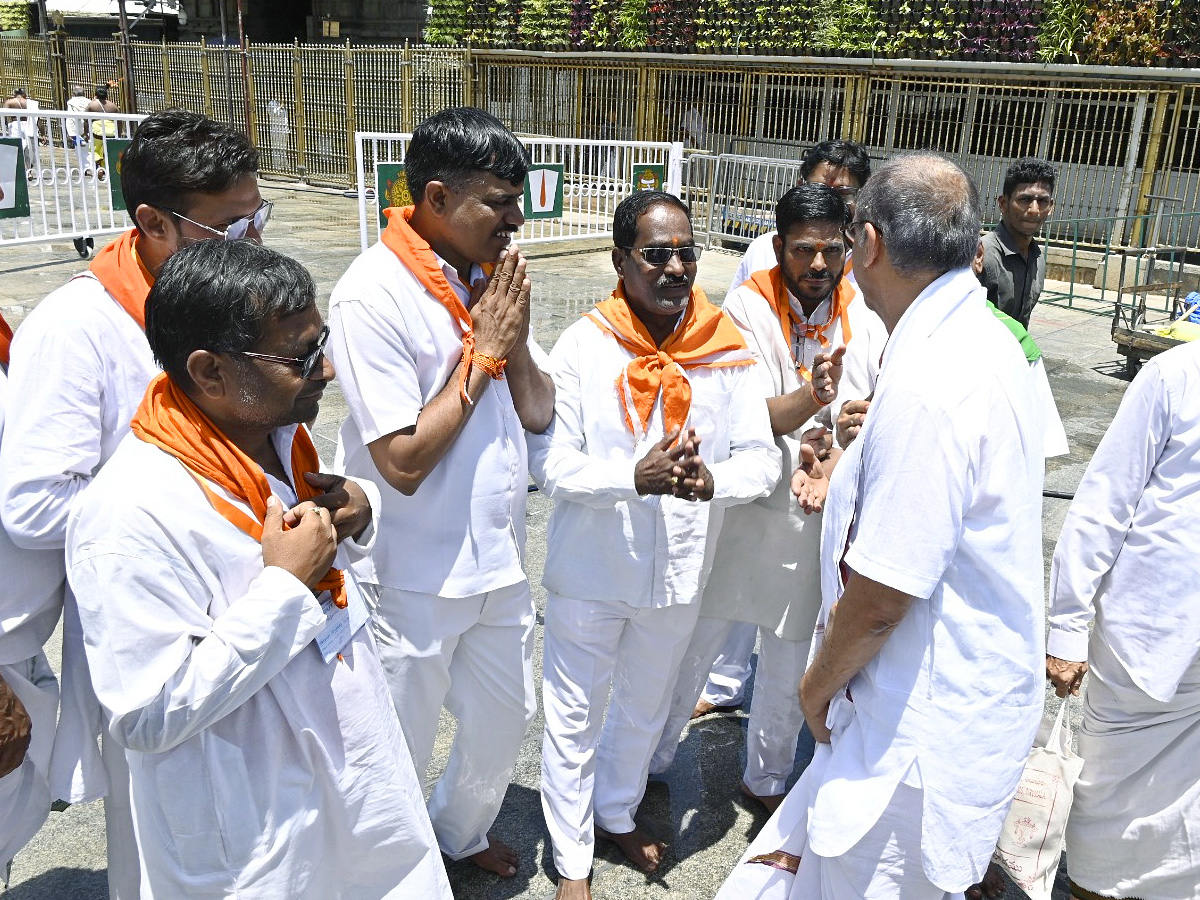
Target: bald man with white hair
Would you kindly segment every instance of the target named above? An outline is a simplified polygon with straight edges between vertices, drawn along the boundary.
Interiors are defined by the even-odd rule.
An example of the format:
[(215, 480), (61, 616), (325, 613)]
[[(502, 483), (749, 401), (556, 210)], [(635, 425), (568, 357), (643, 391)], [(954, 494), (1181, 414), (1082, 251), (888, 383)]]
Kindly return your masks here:
[(1041, 533), (1041, 422), (1021, 348), (985, 306), (985, 295), (970, 269), (979, 230), (978, 193), (968, 174), (934, 154), (912, 154), (886, 162), (859, 194), (851, 233), (860, 290), (890, 332), (869, 416), (832, 474), (822, 533), (822, 608), (814, 635), (814, 654), (800, 685), (801, 708), (818, 744), (813, 762), (718, 893), (718, 900), (789, 897), (810, 900), (941, 900), (956, 897), (983, 877), (1036, 732), (1043, 706), (1043, 619)]

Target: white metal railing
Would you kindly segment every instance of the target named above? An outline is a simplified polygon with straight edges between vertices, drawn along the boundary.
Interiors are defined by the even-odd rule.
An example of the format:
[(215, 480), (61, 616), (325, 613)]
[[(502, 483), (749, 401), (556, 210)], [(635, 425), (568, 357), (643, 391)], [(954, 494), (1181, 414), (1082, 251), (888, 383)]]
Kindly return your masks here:
[[(521, 244), (601, 238), (612, 235), (612, 217), (617, 205), (638, 186), (660, 179), (662, 188), (678, 196), (682, 194), (683, 143), (569, 139), (527, 135), (519, 137), (530, 154), (531, 168), (526, 183), (526, 222), (515, 238)], [(410, 134), (358, 132), (356, 136), (356, 161), (361, 246), (364, 251), (380, 231), (380, 195), (386, 188), (378, 183), (379, 166), (402, 165)]]
[(800, 181), (800, 165), (797, 161), (727, 154), (720, 154), (706, 166), (709, 178), (707, 188), (708, 206), (705, 230), (711, 247), (713, 240), (747, 242), (775, 228), (775, 206), (778, 199)]
[(144, 116), (114, 113), (77, 114), (55, 111), (4, 109), (0, 113), (0, 246), (70, 239), (83, 257), (90, 253), (89, 237), (123, 231), (130, 224), (119, 189), (119, 154)]

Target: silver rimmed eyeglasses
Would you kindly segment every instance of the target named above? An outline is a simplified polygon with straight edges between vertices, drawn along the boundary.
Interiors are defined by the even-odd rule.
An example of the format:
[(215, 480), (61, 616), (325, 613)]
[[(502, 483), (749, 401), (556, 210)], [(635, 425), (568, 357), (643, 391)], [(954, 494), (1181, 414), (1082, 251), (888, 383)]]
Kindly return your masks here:
[(270, 220), (273, 208), (273, 201), (264, 199), (254, 213), (238, 218), (222, 229), (203, 224), (167, 207), (161, 207), (166, 211), (180, 219), (201, 228), (226, 241), (243, 239), (248, 234), (251, 226), (261, 235)]
[(329, 335), (329, 327), (324, 325), (314, 349), (303, 357), (296, 358), (279, 356), (247, 351), (232, 351), (238, 354), (249, 357), (287, 365), (299, 368), (301, 377), (307, 381), (323, 359), (325, 348)]

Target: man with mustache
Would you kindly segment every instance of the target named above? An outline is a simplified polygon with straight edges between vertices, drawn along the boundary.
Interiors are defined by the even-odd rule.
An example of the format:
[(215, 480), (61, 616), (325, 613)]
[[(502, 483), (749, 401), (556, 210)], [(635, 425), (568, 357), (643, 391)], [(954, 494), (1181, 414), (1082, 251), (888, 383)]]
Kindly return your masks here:
[(1002, 191), (997, 200), (1002, 218), (994, 230), (980, 238), (984, 248), (983, 271), (979, 277), (987, 292), (987, 297), (996, 307), (1028, 329), (1032, 310), (1038, 301), (1045, 278), (1046, 263), (1044, 254), (1035, 239), (1052, 211), (1054, 203), (1055, 171), (1046, 161), (1034, 158), (1024, 158), (1013, 163), (1006, 171)]
[(525, 433), (545, 430), (553, 415), (554, 385), (535, 359), (546, 357), (530, 336), (527, 264), (510, 238), (524, 221), (521, 208), (528, 158), (522, 143), (494, 117), (477, 109), (459, 108), (440, 112), (417, 126), (404, 157), (414, 206), (388, 209), (389, 222), (380, 242), (355, 260), (333, 291), (330, 307), (330, 350), (351, 413), (340, 433), (337, 459), (347, 474), (374, 481), (384, 497), (382, 527), (372, 561), (360, 570), (362, 580), (378, 587), (377, 639), (397, 711), (419, 775), (431, 759), (442, 705), (459, 721), (449, 761), (429, 800), (430, 817), (443, 852), (505, 877), (516, 874), (517, 854), (488, 833), (497, 816), (528, 724), (536, 712), (532, 673), (533, 604), (523, 567), (527, 480)]
[(747, 747), (742, 792), (773, 811), (781, 801), (795, 762), (796, 744), (804, 720), (796, 690), (805, 667), (820, 602), (820, 509), (829, 481), (819, 478), (804, 510), (793, 500), (789, 482), (797, 466), (814, 467), (816, 450), (804, 443), (805, 432), (814, 427), (830, 428), (829, 409), (872, 392), (887, 332), (843, 274), (847, 245), (843, 232), (849, 212), (839, 194), (825, 184), (807, 183), (789, 190), (776, 205), (775, 267), (755, 273), (724, 302), (723, 311), (739, 326), (757, 362), (776, 443), (783, 456), (782, 479), (771, 496), (729, 510), (722, 526), (697, 626), (680, 669), (671, 709), (650, 770), (663, 773), (672, 763), (681, 733), (698, 701), (709, 669), (739, 623), (750, 623), (761, 643), (746, 739)]
[(95, 689), (130, 763), (132, 807), (143, 872), (142, 898), (368, 900), (451, 900), (450, 889), (367, 622), (369, 609), (346, 563), (369, 552), (378, 533), (377, 502), (361, 503), (363, 487), (323, 495), (318, 456), (304, 422), (313, 420), (333, 369), (324, 356), (326, 337), (311, 276), (299, 263), (248, 241), (204, 241), (181, 250), (165, 263), (147, 301), (147, 342), (164, 372), (152, 381), (119, 448), (72, 511), (67, 535), (67, 567), (78, 603)]
[(780, 456), (772, 441), (768, 413), (754, 371), (755, 363), (738, 328), (694, 286), (700, 249), (695, 244), (687, 205), (670, 194), (649, 190), (628, 196), (615, 211), (612, 259), (619, 278), (614, 294), (565, 331), (551, 354), (557, 389), (554, 422), (544, 434), (531, 438), (530, 468), (537, 483), (555, 502), (547, 539), (543, 704), (546, 722), (542, 759), (542, 803), (553, 844), (560, 900), (591, 898), (589, 878), (596, 836), (615, 842), (634, 865), (648, 874), (659, 868), (666, 847), (635, 824), (653, 750), (666, 718), (671, 688), (695, 622), (724, 508), (767, 495), (780, 478)]

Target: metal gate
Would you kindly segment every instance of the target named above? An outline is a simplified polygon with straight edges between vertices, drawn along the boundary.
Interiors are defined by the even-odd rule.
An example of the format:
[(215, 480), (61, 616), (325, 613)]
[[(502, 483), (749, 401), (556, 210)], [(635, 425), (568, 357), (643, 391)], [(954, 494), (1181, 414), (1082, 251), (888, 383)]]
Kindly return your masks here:
[(120, 156), (143, 116), (124, 114), (74, 114), (58, 111), (6, 109), (0, 112), (0, 247), (58, 240), (73, 240), (82, 257), (90, 255), (89, 238), (125, 230), (130, 224), (120, 189)]
[[(515, 238), (521, 244), (603, 238), (612, 235), (612, 219), (616, 206), (637, 187), (658, 186), (676, 195), (682, 194), (683, 143), (566, 139), (527, 135), (519, 137), (531, 156), (531, 170), (526, 182), (525, 212), (526, 222)], [(361, 243), (363, 251), (379, 235), (381, 224), (380, 208), (412, 202), (402, 181), (392, 178), (392, 195), (380, 203), (379, 196), (388, 193), (389, 174), (404, 163), (404, 156), (411, 133), (395, 134), (359, 132), (356, 136), (356, 161)]]

